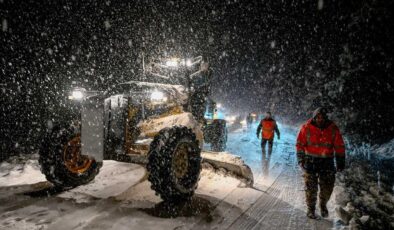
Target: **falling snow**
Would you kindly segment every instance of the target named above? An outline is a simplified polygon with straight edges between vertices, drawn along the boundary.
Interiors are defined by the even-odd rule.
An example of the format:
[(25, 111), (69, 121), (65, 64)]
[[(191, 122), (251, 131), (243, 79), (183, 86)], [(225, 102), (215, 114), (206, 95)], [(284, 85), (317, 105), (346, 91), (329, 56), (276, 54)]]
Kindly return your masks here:
[[(310, 118), (313, 110), (322, 106), (328, 108), (330, 118), (337, 124), (345, 139), (347, 148), (346, 171), (338, 174), (333, 196), (330, 201), (330, 218), (308, 225), (303, 228), (375, 228), (394, 229), (393, 208), (394, 182), (394, 125), (392, 99), (394, 95), (393, 59), (394, 41), (393, 1), (378, 0), (356, 1), (241, 1), (237, 0), (215, 1), (104, 1), (48, 2), (0, 0), (0, 199), (8, 205), (0, 208), (0, 226), (8, 229), (56, 228), (78, 216), (80, 222), (64, 228), (119, 228), (138, 221), (136, 228), (261, 228), (299, 228), (305, 221), (301, 174), (295, 162), (295, 137), (299, 126)], [(171, 219), (147, 216), (162, 208), (159, 197), (153, 193), (140, 165), (111, 161), (92, 183), (49, 197), (45, 201), (29, 193), (43, 188), (52, 191), (41, 170), (37, 155), (52, 141), (43, 141), (58, 127), (71, 126), (78, 130), (83, 104), (77, 97), (111, 101), (97, 106), (107, 108), (106, 118), (113, 123), (97, 132), (107, 135), (115, 133), (133, 136), (137, 143), (149, 148), (155, 134), (165, 128), (185, 125), (192, 129), (204, 151), (212, 149), (211, 145), (202, 141), (204, 128), (210, 121), (208, 107), (217, 106), (210, 116), (226, 120), (224, 153), (210, 158), (212, 164), (205, 162), (197, 197), (192, 201), (213, 212), (191, 213)], [(256, 123), (266, 111), (271, 111), (284, 131), (281, 141), (275, 141), (275, 152), (270, 160), (261, 157), (260, 142), (254, 135)], [(248, 166), (254, 174), (254, 188), (247, 187), (233, 171), (248, 170)], [(83, 221), (95, 219), (96, 213), (108, 208), (117, 217), (117, 223), (100, 219), (98, 223)], [(85, 202), (89, 210), (86, 219), (75, 207)], [(247, 114), (255, 114), (254, 124), (246, 127)], [(286, 182), (298, 188), (290, 197)], [(125, 145), (110, 139), (120, 148), (112, 150), (118, 154)], [(13, 198), (23, 206), (14, 212)], [(68, 218), (62, 222), (61, 217), (64, 208)], [(268, 220), (278, 223), (279, 227), (267, 224)], [(40, 218), (40, 210), (45, 209), (45, 218)], [(118, 95), (127, 91), (128, 99)], [(55, 173), (56, 169), (52, 164), (48, 169)], [(273, 209), (263, 210), (262, 203)], [(113, 112), (127, 107), (128, 111)], [(162, 135), (170, 138), (169, 130)], [(217, 153), (205, 152), (204, 157)], [(116, 160), (126, 161), (123, 155)], [(62, 129), (55, 136), (67, 132)], [(83, 124), (90, 127), (92, 120)], [(139, 107), (137, 112), (132, 110), (133, 106)], [(229, 165), (218, 167), (223, 162)]]

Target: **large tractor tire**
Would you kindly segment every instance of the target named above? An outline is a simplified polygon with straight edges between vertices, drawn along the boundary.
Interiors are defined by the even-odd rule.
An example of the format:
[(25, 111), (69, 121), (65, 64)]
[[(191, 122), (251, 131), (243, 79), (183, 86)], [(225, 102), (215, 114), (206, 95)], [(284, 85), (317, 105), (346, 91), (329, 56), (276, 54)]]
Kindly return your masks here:
[(55, 126), (49, 134), (44, 139), (39, 152), (39, 163), (41, 167), (41, 172), (45, 175), (47, 180), (59, 188), (66, 189), (76, 187), (80, 185), (86, 184), (93, 180), (98, 173), (102, 163), (98, 163), (93, 159), (81, 154), (81, 140), (80, 133), (75, 131), (72, 127), (68, 128), (62, 128)]
[(171, 128), (165, 128), (159, 132), (151, 143), (148, 155), (148, 160), (147, 169), (149, 173), (148, 179), (151, 183), (151, 188), (165, 201), (173, 202), (186, 200), (193, 195), (197, 187), (200, 176), (201, 166), (201, 150), (199, 146), (199, 143), (191, 129), (181, 126), (176, 126)]

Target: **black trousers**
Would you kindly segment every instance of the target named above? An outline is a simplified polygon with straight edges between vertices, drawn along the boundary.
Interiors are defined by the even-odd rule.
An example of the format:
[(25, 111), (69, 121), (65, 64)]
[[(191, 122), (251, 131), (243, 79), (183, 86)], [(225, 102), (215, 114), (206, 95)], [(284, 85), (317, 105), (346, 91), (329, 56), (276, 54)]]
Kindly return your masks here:
[(273, 143), (273, 139), (262, 139), (261, 143), (262, 151), (265, 156), (266, 153), (266, 151), (265, 148), (268, 141), (268, 154), (270, 155), (272, 152)]

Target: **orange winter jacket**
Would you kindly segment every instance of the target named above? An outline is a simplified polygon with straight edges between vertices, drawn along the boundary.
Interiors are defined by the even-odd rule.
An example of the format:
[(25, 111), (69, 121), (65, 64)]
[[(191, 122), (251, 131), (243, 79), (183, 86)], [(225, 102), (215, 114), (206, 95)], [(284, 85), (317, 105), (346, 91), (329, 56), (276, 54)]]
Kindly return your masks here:
[(262, 119), (257, 129), (257, 134), (258, 136), (261, 129), (262, 139), (271, 140), (274, 138), (274, 132), (276, 132), (278, 136), (280, 135), (279, 131), (277, 127), (276, 121), (273, 119)]
[(304, 156), (308, 156), (322, 158), (333, 158), (334, 156), (337, 158), (345, 158), (345, 148), (343, 139), (341, 134), (337, 126), (332, 122), (328, 125), (325, 128), (321, 129), (312, 124), (312, 119), (310, 119), (302, 126), (298, 135), (297, 140), (296, 146), (297, 154), (299, 160), (304, 158)]

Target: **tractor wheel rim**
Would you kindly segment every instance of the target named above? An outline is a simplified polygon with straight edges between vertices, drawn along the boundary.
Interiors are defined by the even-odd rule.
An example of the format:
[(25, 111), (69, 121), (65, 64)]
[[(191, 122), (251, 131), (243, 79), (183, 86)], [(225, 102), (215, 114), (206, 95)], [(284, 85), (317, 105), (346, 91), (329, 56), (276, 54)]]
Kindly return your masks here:
[(94, 160), (90, 159), (86, 156), (81, 154), (81, 140), (80, 135), (77, 136), (68, 141), (64, 147), (64, 160), (66, 168), (70, 171), (74, 173), (83, 173), (87, 171), (90, 167), (93, 161)]
[(183, 178), (188, 172), (189, 164), (189, 144), (187, 143), (179, 143), (176, 148), (173, 159), (172, 166), (176, 178), (179, 179)]

